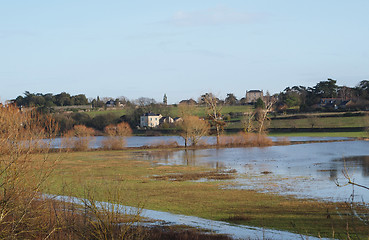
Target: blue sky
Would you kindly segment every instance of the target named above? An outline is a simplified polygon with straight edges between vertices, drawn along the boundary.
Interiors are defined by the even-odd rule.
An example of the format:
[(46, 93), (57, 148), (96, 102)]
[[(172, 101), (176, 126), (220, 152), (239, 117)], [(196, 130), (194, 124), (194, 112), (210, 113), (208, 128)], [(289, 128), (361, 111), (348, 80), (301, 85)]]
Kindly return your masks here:
[(233, 93), (239, 98), (244, 96), (246, 90), (255, 89), (278, 93), (288, 86), (298, 85), (311, 86), (328, 78), (337, 79), (339, 85), (355, 86), (362, 80), (369, 78), (369, 14), (369, 0), (304, 0), (300, 1), (292, 0), (230, 0), (226, 1), (208, 0), (197, 1), (189, 0), (183, 1), (163, 0), (149, 1), (145, 0), (137, 1), (57, 0), (53, 1), (29, 0), (12, 1), (0, 1), (0, 99), (4, 101), (22, 95), (25, 91), (57, 94), (64, 91), (74, 94), (84, 93), (88, 97), (116, 97), (125, 96), (131, 99), (149, 97), (161, 101), (165, 92), (169, 103), (175, 103), (183, 99), (195, 98), (206, 92), (211, 92), (223, 98), (229, 93)]

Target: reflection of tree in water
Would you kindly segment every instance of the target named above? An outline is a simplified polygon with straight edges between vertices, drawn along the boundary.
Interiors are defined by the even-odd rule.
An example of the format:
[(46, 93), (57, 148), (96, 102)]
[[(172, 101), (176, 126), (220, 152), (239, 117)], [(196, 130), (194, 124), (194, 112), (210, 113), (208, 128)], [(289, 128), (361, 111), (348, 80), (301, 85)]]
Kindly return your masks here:
[(195, 166), (196, 164), (196, 151), (194, 150), (188, 150), (186, 149), (183, 153), (183, 164), (188, 166), (192, 165), (190, 166)]
[(144, 160), (146, 160), (158, 162), (158, 161), (163, 162), (167, 164), (172, 160), (174, 156), (174, 152), (172, 151), (167, 151), (163, 150), (165, 151), (148, 151), (140, 152), (138, 157), (140, 157)]
[(342, 170), (345, 170), (345, 166), (348, 171), (352, 170), (361, 169), (362, 175), (362, 176), (367, 177), (369, 177), (369, 156), (356, 156), (352, 157), (346, 157), (332, 160), (332, 164), (331, 164), (328, 172), (330, 172), (330, 179), (334, 178), (333, 180), (337, 178), (337, 171), (342, 172)]
[(346, 162), (346, 166), (349, 170), (351, 166), (353, 168), (357, 167), (360, 167), (362, 171), (362, 175), (365, 177), (368, 177), (369, 175), (369, 156), (360, 156), (356, 157), (351, 157), (342, 159)]
[(201, 154), (199, 155), (197, 151), (198, 150), (187, 150), (183, 151), (183, 164), (189, 166), (196, 166), (200, 164), (203, 165), (213, 168), (217, 170), (220, 169), (224, 169), (224, 163), (223, 163), (219, 161), (212, 162), (208, 162), (198, 161), (204, 156)]

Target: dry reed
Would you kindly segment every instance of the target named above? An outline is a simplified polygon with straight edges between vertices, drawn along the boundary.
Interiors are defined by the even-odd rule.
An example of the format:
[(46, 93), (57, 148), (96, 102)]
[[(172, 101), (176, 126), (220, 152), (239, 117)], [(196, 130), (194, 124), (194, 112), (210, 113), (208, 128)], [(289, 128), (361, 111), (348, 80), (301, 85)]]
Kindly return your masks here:
[(235, 135), (229, 136), (221, 136), (220, 138), (219, 145), (222, 146), (231, 147), (238, 146), (253, 147), (257, 147), (272, 146), (273, 144), (272, 140), (265, 135), (264, 134), (248, 133), (244, 133), (242, 132)]

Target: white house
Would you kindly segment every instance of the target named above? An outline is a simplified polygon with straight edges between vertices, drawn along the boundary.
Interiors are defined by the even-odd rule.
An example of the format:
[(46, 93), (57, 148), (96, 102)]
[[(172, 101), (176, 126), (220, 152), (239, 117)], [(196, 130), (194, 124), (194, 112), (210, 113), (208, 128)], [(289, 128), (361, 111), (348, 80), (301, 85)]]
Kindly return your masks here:
[(140, 127), (155, 127), (159, 125), (160, 124), (160, 120), (162, 117), (162, 115), (161, 114), (147, 113), (140, 117)]

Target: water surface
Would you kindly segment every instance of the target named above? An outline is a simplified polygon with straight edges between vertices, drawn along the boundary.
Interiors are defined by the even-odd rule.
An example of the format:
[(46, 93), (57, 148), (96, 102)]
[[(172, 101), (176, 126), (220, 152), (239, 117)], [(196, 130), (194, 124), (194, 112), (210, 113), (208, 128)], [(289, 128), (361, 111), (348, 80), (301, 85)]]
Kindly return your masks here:
[[(369, 200), (369, 191), (352, 186), (340, 187), (336, 185), (337, 181), (341, 186), (348, 181), (344, 176), (345, 171), (355, 182), (369, 186), (369, 141), (347, 141), (342, 142), (313, 143), (281, 146), (242, 148), (231, 148), (170, 151), (145, 151), (134, 153), (134, 158), (149, 161), (153, 164), (168, 164), (206, 166), (213, 168), (237, 169), (237, 179), (231, 181), (230, 186), (242, 189), (256, 189), (264, 191), (295, 195), (299, 197), (318, 198), (324, 200), (348, 200), (353, 192), (356, 201)], [(235, 181), (237, 185), (233, 186)]]

